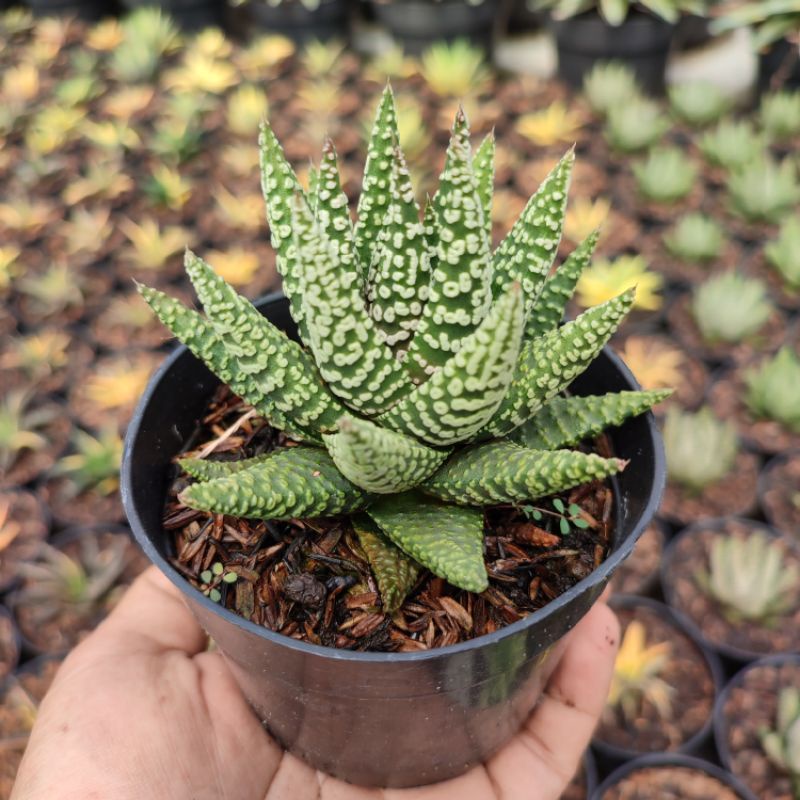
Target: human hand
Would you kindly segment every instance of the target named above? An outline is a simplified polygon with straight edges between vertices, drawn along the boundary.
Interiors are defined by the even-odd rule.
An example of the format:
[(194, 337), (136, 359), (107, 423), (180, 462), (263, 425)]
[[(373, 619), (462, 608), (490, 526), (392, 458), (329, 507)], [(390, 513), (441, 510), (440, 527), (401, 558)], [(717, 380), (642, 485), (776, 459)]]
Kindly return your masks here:
[(67, 657), (42, 705), (10, 800), (144, 800), (416, 800), (557, 800), (577, 768), (605, 702), (619, 639), (619, 626), (611, 610), (601, 601), (579, 623), (539, 705), (518, 735), (487, 763), (462, 776), (433, 786), (405, 789), (360, 789), (319, 772), (284, 751), (266, 733), (241, 694), (221, 654), (206, 651), (207, 638), (173, 586), (153, 567), (138, 579), (109, 618)]

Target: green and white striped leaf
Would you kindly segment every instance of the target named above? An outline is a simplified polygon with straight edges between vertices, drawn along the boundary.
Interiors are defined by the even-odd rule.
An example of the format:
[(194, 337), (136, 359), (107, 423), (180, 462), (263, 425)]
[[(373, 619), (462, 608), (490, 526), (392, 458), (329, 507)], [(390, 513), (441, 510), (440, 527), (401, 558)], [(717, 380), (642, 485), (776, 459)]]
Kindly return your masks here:
[(465, 339), (460, 350), (425, 383), (419, 386), (377, 420), (380, 425), (421, 440), (435, 446), (444, 446), (469, 439), (492, 419), (507, 393), (514, 374), (524, 324), (522, 292), (515, 283), (494, 305), (476, 331)]
[(491, 245), (492, 237), (492, 212), (495, 170), (495, 141), (494, 132), (490, 132), (484, 139), (476, 151), (473, 161), (473, 166), (477, 184), (478, 192), (483, 210), (483, 216), (487, 239)]
[(429, 255), (418, 205), (414, 197), (410, 174), (401, 151), (396, 147), (392, 160), (390, 202), (371, 267), (367, 294), (372, 318), (388, 345), (393, 346), (406, 342), (416, 329), (427, 298), (430, 275)]
[(250, 458), (227, 461), (186, 457), (178, 459), (179, 466), (187, 473), (198, 480), (205, 481), (234, 475), (262, 463), (273, 456), (276, 451)]
[(224, 383), (236, 394), (248, 402), (271, 424), (293, 438), (322, 444), (319, 427), (329, 419), (322, 409), (316, 422), (309, 429), (299, 425), (292, 414), (279, 407), (275, 396), (264, 389), (264, 382), (256, 375), (246, 373), (239, 369), (237, 358), (233, 357), (226, 347), (224, 341), (212, 324), (199, 313), (186, 307), (178, 301), (163, 293), (139, 284), (139, 292), (163, 324)]
[(369, 500), (369, 496), (342, 476), (325, 450), (309, 447), (291, 447), (277, 452), (270, 458), (247, 469), (228, 476), (190, 485), (179, 496), (180, 501), (190, 507), (209, 512), (248, 518), (265, 519), (282, 519), (305, 518), (352, 513), (364, 507)]
[(212, 267), (188, 250), (185, 259), (186, 270), (209, 319), (230, 355), (235, 359), (238, 372), (253, 383), (256, 389), (297, 427), (314, 431), (332, 430), (345, 409), (326, 389), (309, 354), (261, 315), (255, 307), (215, 273)]
[(355, 245), (359, 263), (365, 272), (363, 276), (366, 283), (372, 259), (373, 250), (378, 246), (380, 233), (390, 204), (390, 189), (393, 155), (399, 144), (399, 138), (394, 97), (391, 87), (387, 84), (382, 96), (376, 115), (369, 141), (361, 192), (357, 209), (357, 221), (355, 227)]
[(447, 452), (430, 448), (407, 436), (378, 426), (368, 421), (345, 416), (339, 423), (338, 433), (324, 436), (325, 444), (336, 465), (345, 477), (366, 491), (381, 494), (396, 493), (412, 489), (435, 471), (447, 457)]
[(283, 292), (289, 300), (291, 313), (303, 342), (307, 342), (307, 330), (303, 307), (303, 290), (305, 279), (301, 265), (293, 255), (294, 243), (292, 231), (293, 206), (297, 195), (307, 202), (301, 186), (293, 169), (286, 159), (284, 152), (268, 122), (263, 122), (260, 128), (259, 141), (261, 184), (266, 207), (272, 246), (276, 253), (276, 266), (282, 277)]
[(491, 303), (491, 248), (486, 233), (477, 182), (472, 168), (468, 126), (463, 111), (459, 109), (453, 129), (439, 189), (433, 201), (438, 235), (436, 263), (432, 270), (428, 299), (415, 335), (408, 350), (408, 369), (416, 380), (423, 380), (445, 364), (486, 316)]
[(531, 501), (597, 479), (602, 479), (621, 471), (627, 463), (619, 459), (604, 459), (597, 455), (568, 450), (530, 450), (506, 441), (498, 441), (471, 447), (456, 454), (420, 487), (424, 492), (444, 501), (460, 505), (477, 506)]
[(582, 242), (556, 271), (546, 279), (538, 298), (528, 317), (525, 333), (525, 339), (534, 339), (555, 329), (563, 320), (567, 304), (572, 296), (581, 274), (591, 260), (599, 238), (599, 231), (595, 231)]
[(382, 497), (369, 508), (368, 513), (390, 540), (421, 564), (453, 585), (471, 592), (483, 592), (488, 586), (488, 578), (483, 557), (483, 515), (481, 510), (445, 505), (415, 492)]
[(561, 238), (571, 172), (574, 164), (574, 148), (571, 148), (541, 184), (536, 193), (531, 197), (519, 218), (495, 251), (493, 258), (493, 277), (492, 292), (495, 297), (499, 296), (511, 282), (517, 281), (521, 284), (526, 300), (526, 314), (530, 314), (557, 254), (559, 243)]
[(480, 433), (488, 439), (505, 436), (535, 414), (544, 404), (563, 390), (588, 367), (619, 326), (633, 304), (636, 289), (632, 289), (583, 313), (573, 320), (543, 336), (525, 343), (516, 366), (514, 376), (507, 393), (492, 420)]
[(409, 592), (413, 587), (422, 569), (420, 565), (394, 544), (366, 514), (360, 514), (352, 519), (353, 528), (377, 581), (383, 610), (386, 614), (394, 614), (402, 605)]
[(341, 262), (330, 242), (312, 216), (306, 204), (299, 199), (295, 206), (294, 229), (297, 257), (302, 263), (308, 279), (303, 301), (308, 327), (308, 342), (319, 370), (329, 389), (351, 407), (366, 415), (376, 415), (390, 407), (412, 387), (403, 366), (386, 343), (382, 341), (366, 308), (359, 282), (350, 279), (353, 275)]
[(627, 391), (594, 396), (554, 397), (531, 419), (512, 432), (508, 437), (513, 441), (529, 449), (550, 450), (573, 446), (585, 439), (597, 435), (609, 427), (616, 427), (628, 419), (648, 411), (651, 407), (665, 399), (671, 394), (671, 390), (653, 390), (649, 391)]

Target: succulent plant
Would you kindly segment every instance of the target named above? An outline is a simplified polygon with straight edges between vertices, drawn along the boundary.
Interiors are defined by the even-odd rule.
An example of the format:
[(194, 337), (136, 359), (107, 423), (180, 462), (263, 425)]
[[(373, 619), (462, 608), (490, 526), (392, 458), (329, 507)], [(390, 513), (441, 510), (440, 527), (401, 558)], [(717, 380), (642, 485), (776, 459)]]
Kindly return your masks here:
[(797, 166), (792, 158), (787, 157), (779, 163), (767, 153), (763, 152), (729, 175), (727, 184), (732, 210), (748, 222), (778, 222), (800, 202), (800, 183), (798, 179)]
[(647, 149), (662, 137), (670, 127), (669, 119), (663, 114), (660, 105), (652, 100), (634, 96), (625, 103), (609, 109), (606, 120), (605, 135), (609, 143), (614, 149), (624, 153), (636, 152)]
[(14, 339), (11, 343), (10, 348), (0, 360), (0, 367), (22, 370), (30, 380), (37, 381), (48, 377), (58, 370), (66, 366), (68, 362), (68, 347), (71, 340), (69, 335), (63, 331), (53, 330), (43, 330), (38, 333), (33, 333)]
[(134, 359), (121, 357), (116, 359), (102, 362), (91, 375), (86, 378), (79, 390), (82, 396), (97, 409), (131, 409), (146, 386), (152, 371), (152, 363), (146, 358)]
[(214, 188), (213, 195), (222, 219), (229, 225), (240, 230), (254, 231), (260, 228), (262, 224), (262, 208), (263, 200), (257, 192), (232, 192), (223, 186), (219, 185)]
[(181, 64), (165, 73), (163, 77), (164, 85), (172, 91), (180, 93), (206, 93), (212, 95), (220, 95), (229, 89), (237, 85), (239, 77), (235, 67), (227, 58), (223, 58), (189, 47), (183, 52)]
[(663, 340), (632, 336), (626, 339), (620, 353), (624, 361), (643, 388), (653, 390), (679, 386), (683, 381), (681, 369), (685, 362), (686, 357), (682, 350), (671, 346)]
[(607, 24), (618, 27), (625, 21), (632, 8), (636, 6), (644, 7), (648, 12), (671, 23), (677, 22), (682, 12), (702, 14), (704, 3), (700, 0), (641, 0), (637, 4), (629, 0), (533, 0), (531, 6), (535, 11), (550, 11), (554, 19), (566, 19), (595, 9)]
[(153, 204), (174, 210), (179, 210), (184, 206), (191, 194), (191, 184), (189, 180), (181, 175), (178, 171), (162, 164), (155, 167), (144, 184), (143, 191)]
[(407, 78), (419, 73), (419, 64), (416, 59), (406, 55), (402, 47), (398, 44), (393, 44), (372, 57), (366, 67), (365, 75), (381, 83), (392, 78)]
[(762, 747), (769, 760), (780, 770), (792, 778), (794, 798), (800, 797), (800, 689), (794, 686), (784, 686), (778, 695), (777, 712), (774, 729), (762, 729), (759, 733)]
[(32, 201), (23, 197), (19, 197), (12, 203), (0, 203), (0, 225), (17, 233), (34, 233), (46, 225), (53, 215), (53, 208), (47, 203), (43, 201)]
[(106, 18), (92, 26), (86, 36), (85, 43), (89, 48), (103, 52), (113, 52), (124, 40), (124, 32), (119, 20), (112, 18)]
[(684, 197), (691, 191), (697, 176), (697, 169), (680, 148), (671, 147), (653, 147), (644, 161), (633, 165), (633, 170), (640, 192), (650, 200), (663, 203), (673, 203)]
[(745, 400), (747, 406), (756, 417), (774, 420), (780, 423), (792, 432), (800, 434), (800, 357), (788, 346), (784, 346), (774, 357), (765, 359), (759, 366), (748, 370), (745, 374), (746, 393)]
[(54, 476), (68, 478), (72, 496), (77, 496), (88, 490), (93, 490), (104, 496), (110, 495), (117, 490), (119, 483), (119, 476), (123, 447), (122, 439), (114, 428), (107, 428), (96, 437), (85, 431), (76, 428), (72, 438), (73, 453), (62, 457), (51, 470)]
[(725, 243), (724, 233), (720, 225), (711, 218), (699, 212), (688, 214), (680, 218), (664, 236), (664, 242), (670, 253), (684, 262), (699, 263), (712, 261), (719, 257)]
[(656, 310), (661, 307), (662, 298), (659, 293), (664, 280), (660, 274), (649, 270), (647, 262), (642, 256), (622, 255), (612, 260), (599, 259), (584, 269), (577, 283), (576, 297), (579, 304), (584, 308), (604, 302), (624, 291), (633, 289), (635, 293), (633, 307), (645, 310)]
[(268, 110), (268, 103), (266, 95), (260, 87), (250, 84), (242, 84), (227, 98), (227, 119), (228, 127), (233, 133), (243, 136), (251, 136), (256, 134), (261, 120), (267, 116)]
[(143, 111), (152, 101), (154, 94), (154, 88), (149, 86), (123, 86), (104, 97), (100, 103), (100, 107), (103, 113), (108, 115), (116, 120), (126, 122), (133, 116)]
[(304, 192), (270, 128), (264, 124), (260, 135), (262, 183), (278, 267), (302, 344), (291, 341), (190, 251), (185, 265), (205, 310), (205, 317), (157, 291), (140, 286), (144, 298), (170, 330), (272, 425), (303, 444), (231, 464), (184, 458), (182, 468), (199, 480), (182, 491), (181, 500), (191, 507), (244, 517), (282, 519), (365, 512), (367, 525), (378, 525), (380, 550), (402, 560), (414, 559), (463, 590), (481, 591), (489, 585), (482, 555), (483, 506), (532, 500), (621, 470), (624, 462), (564, 448), (614, 421), (642, 411), (664, 394), (573, 398), (569, 427), (550, 441), (552, 449), (530, 450), (504, 438), (542, 411), (594, 358), (634, 302), (631, 290), (559, 327), (565, 305), (578, 274), (591, 257), (596, 237), (582, 244), (552, 277), (548, 277), (560, 236), (573, 157), (571, 150), (555, 167), (503, 242), (492, 252), (489, 239), (493, 168), (493, 139), (487, 139), (472, 157), (466, 116), (457, 114), (438, 191), (421, 218), (398, 139), (393, 97), (388, 87), (381, 100), (369, 146), (357, 223), (352, 225), (332, 143), (327, 142), (313, 191)]
[(770, 141), (782, 141), (789, 140), (800, 134), (800, 92), (786, 90), (766, 94), (762, 97), (759, 112), (762, 127)]
[(235, 247), (224, 251), (213, 251), (208, 253), (208, 261), (214, 263), (215, 270), (220, 277), (228, 283), (237, 287), (244, 286), (252, 281), (260, 267), (259, 259), (255, 254), (240, 247)]
[(151, 80), (157, 72), (165, 55), (175, 50), (179, 45), (179, 32), (170, 18), (157, 7), (144, 6), (133, 11), (122, 21), (123, 41), (112, 51), (109, 66), (112, 76), (123, 83), (137, 83)]
[(83, 302), (83, 292), (77, 275), (66, 263), (53, 265), (39, 275), (27, 274), (17, 281), (17, 288), (30, 299), (33, 310), (40, 316), (50, 316), (61, 312), (70, 307), (80, 307)]
[(53, 94), (56, 100), (64, 106), (70, 108), (83, 105), (96, 97), (102, 90), (102, 86), (95, 76), (87, 74), (62, 79), (53, 89)]
[(579, 138), (582, 122), (581, 116), (577, 111), (569, 109), (562, 101), (554, 101), (545, 109), (523, 115), (517, 120), (517, 131), (538, 146), (547, 146), (565, 142), (570, 143)]
[(691, 126), (699, 128), (706, 126), (716, 121), (728, 111), (732, 103), (731, 99), (714, 84), (706, 81), (697, 81), (673, 85), (668, 89), (668, 93), (672, 111), (681, 120)]
[(67, 108), (53, 105), (45, 107), (36, 113), (29, 123), (25, 132), (25, 145), (34, 156), (46, 156), (64, 148), (66, 144), (74, 139), (85, 116), (85, 111), (78, 108)]
[(642, 703), (646, 700), (652, 704), (663, 719), (671, 716), (673, 688), (660, 677), (669, 661), (672, 647), (668, 641), (647, 645), (647, 631), (640, 621), (634, 619), (627, 625), (615, 662), (608, 700), (610, 706), (618, 709), (627, 723), (633, 723), (641, 714)]
[(95, 613), (111, 602), (117, 584), (127, 565), (128, 559), (128, 540), (123, 534), (116, 534), (102, 547), (96, 537), (92, 535), (81, 536), (78, 556), (72, 557), (51, 545), (43, 545), (36, 560), (20, 564), (20, 571), (26, 583), (16, 594), (15, 603), (26, 607), (31, 613), (33, 622), (42, 624), (52, 619), (66, 608), (81, 617)]
[(82, 253), (92, 254), (97, 252), (106, 242), (113, 232), (113, 227), (110, 220), (111, 212), (108, 206), (90, 210), (81, 206), (71, 210), (69, 219), (61, 223), (60, 232), (65, 240), (65, 251), (68, 256), (75, 256)]
[(774, 624), (777, 618), (796, 607), (800, 588), (800, 570), (795, 564), (787, 562), (785, 548), (782, 543), (761, 530), (755, 530), (744, 536), (716, 535), (711, 543), (708, 568), (699, 570), (695, 576), (700, 587), (717, 601), (726, 617), (734, 622), (748, 620), (767, 625)]
[(695, 322), (704, 340), (709, 344), (736, 343), (747, 340), (756, 334), (769, 319), (774, 310), (765, 284), (760, 279), (745, 277), (735, 272), (727, 272), (709, 278), (694, 290), (691, 302), (691, 311)]
[(795, 35), (800, 28), (800, 11), (795, 0), (749, 0), (745, 2), (738, 2), (722, 6), (723, 13), (711, 23), (711, 31), (717, 34), (744, 27), (751, 28), (754, 49), (758, 51), (785, 37)]
[(0, 247), (0, 292), (7, 289), (12, 285), (12, 280), (22, 274), (23, 268), (18, 260), (21, 252), (18, 248), (12, 245), (4, 245)]
[(44, 449), (48, 443), (44, 433), (46, 426), (53, 421), (53, 411), (50, 407), (40, 408), (32, 407), (30, 394), (25, 390), (14, 390), (6, 393), (4, 397), (0, 397), (0, 477), (11, 468), (21, 453), (26, 450), (38, 451)]
[(566, 218), (564, 224), (564, 237), (575, 244), (579, 243), (596, 231), (600, 230), (609, 218), (611, 210), (611, 203), (606, 197), (598, 197), (593, 200), (589, 198), (576, 198), (567, 210)]
[(132, 261), (139, 267), (144, 269), (155, 270), (161, 269), (170, 257), (184, 248), (186, 243), (187, 234), (185, 230), (177, 226), (165, 226), (162, 230), (156, 219), (144, 219), (140, 225), (129, 219), (122, 219), (119, 226), (132, 245), (129, 254)]
[(592, 109), (597, 114), (604, 117), (613, 109), (629, 102), (631, 97), (639, 96), (640, 92), (634, 71), (623, 62), (597, 62), (590, 72), (585, 76), (583, 83), (583, 93)]
[(464, 98), (479, 93), (486, 85), (490, 76), (489, 70), (486, 64), (483, 50), (473, 45), (467, 39), (457, 39), (451, 43), (439, 42), (428, 48), (422, 55), (420, 71), (429, 87), (439, 96), (446, 97)]
[(113, 157), (106, 157), (92, 160), (87, 165), (85, 174), (76, 176), (68, 182), (62, 193), (62, 198), (65, 204), (69, 207), (79, 206), (89, 199), (96, 197), (108, 200), (113, 200), (134, 188), (134, 182), (122, 169), (121, 163)]
[(768, 242), (764, 250), (767, 261), (778, 270), (786, 286), (795, 291), (800, 290), (800, 218), (793, 215), (788, 217), (782, 222), (777, 239)]
[(247, 80), (256, 81), (263, 80), (264, 74), (277, 64), (292, 55), (295, 51), (295, 47), (292, 41), (284, 36), (272, 34), (261, 34), (253, 37), (246, 46), (238, 47), (234, 52), (233, 57), (243, 75)]
[(313, 79), (326, 78), (337, 73), (341, 59), (345, 51), (345, 44), (337, 39), (326, 42), (318, 40), (313, 40), (305, 44), (301, 56), (301, 62), (309, 77)]
[(123, 150), (135, 150), (141, 143), (138, 134), (124, 122), (119, 120), (106, 120), (98, 122), (93, 120), (85, 120), (80, 127), (81, 135), (90, 143), (96, 147), (106, 151), (111, 156), (117, 157)]
[(748, 120), (722, 119), (715, 128), (704, 133), (697, 141), (704, 156), (711, 164), (728, 169), (738, 169), (748, 163), (764, 149), (765, 143), (765, 138), (763, 134), (756, 131), (752, 123)]

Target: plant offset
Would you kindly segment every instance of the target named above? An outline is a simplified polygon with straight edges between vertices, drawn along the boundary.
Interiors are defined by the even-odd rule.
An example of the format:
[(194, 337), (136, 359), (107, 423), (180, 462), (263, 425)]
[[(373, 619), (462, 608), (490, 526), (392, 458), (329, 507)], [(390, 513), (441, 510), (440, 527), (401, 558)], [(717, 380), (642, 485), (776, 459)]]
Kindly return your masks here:
[(152, 288), (141, 287), (142, 294), (162, 321), (237, 394), (292, 442), (268, 453), (234, 463), (185, 458), (180, 465), (197, 480), (179, 495), (186, 506), (217, 514), (276, 521), (349, 515), (378, 582), (385, 612), (399, 607), (423, 566), (460, 589), (480, 593), (489, 587), (483, 552), (485, 508), (523, 504), (609, 477), (625, 467), (623, 460), (571, 448), (664, 399), (666, 392), (628, 392), (590, 397), (563, 396), (564, 389), (592, 362), (634, 303), (631, 289), (560, 326), (566, 304), (584, 267), (589, 263), (598, 236), (592, 235), (550, 276), (561, 235), (573, 157), (571, 150), (552, 170), (503, 242), (492, 252), (490, 238), (494, 143), (489, 137), (472, 154), (465, 114), (457, 114), (438, 191), (421, 214), (398, 141), (393, 95), (388, 87), (381, 100), (370, 140), (357, 222), (353, 225), (330, 141), (308, 192), (303, 190), (269, 127), (263, 125), (260, 140), (262, 182), (274, 250), (302, 345), (279, 331), (196, 255), (187, 251), (186, 268), (205, 310), (205, 317)]

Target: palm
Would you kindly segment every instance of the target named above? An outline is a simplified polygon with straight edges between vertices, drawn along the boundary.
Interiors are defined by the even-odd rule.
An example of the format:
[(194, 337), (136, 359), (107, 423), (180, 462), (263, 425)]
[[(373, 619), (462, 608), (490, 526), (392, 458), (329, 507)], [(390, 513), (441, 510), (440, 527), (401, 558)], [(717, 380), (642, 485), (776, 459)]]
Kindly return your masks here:
[(265, 732), (240, 693), (220, 653), (206, 652), (206, 637), (169, 583), (152, 568), (137, 582), (111, 617), (67, 659), (42, 707), (11, 800), (56, 797), (169, 798), (173, 800), (282, 800), (445, 800), (452, 797), (461, 800), (556, 800), (574, 771), (604, 702), (618, 638), (617, 623), (605, 605), (597, 605), (581, 624), (539, 707), (519, 735), (489, 762), (452, 781), (411, 790), (360, 789), (320, 773), (283, 751)]

